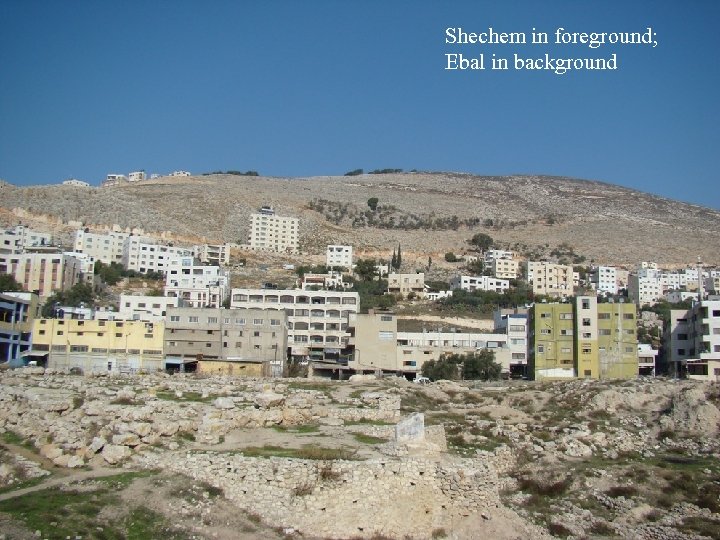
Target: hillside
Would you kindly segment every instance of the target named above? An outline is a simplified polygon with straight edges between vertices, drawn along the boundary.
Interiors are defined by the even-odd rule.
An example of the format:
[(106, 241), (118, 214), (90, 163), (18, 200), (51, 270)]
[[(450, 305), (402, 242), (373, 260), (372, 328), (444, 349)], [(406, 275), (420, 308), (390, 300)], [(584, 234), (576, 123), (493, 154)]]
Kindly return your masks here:
[[(47, 223), (49, 216), (83, 222), (86, 226), (115, 224), (140, 227), (149, 232), (172, 231), (178, 235), (210, 241), (246, 242), (250, 214), (263, 204), (273, 204), (278, 214), (296, 216), (301, 219), (301, 241), (304, 252), (321, 254), (328, 243), (351, 243), (360, 252), (386, 254), (400, 242), (406, 261), (427, 262), (428, 254), (438, 261), (448, 250), (459, 254), (469, 247), (467, 241), (476, 232), (486, 232), (502, 245), (533, 257), (547, 256), (559, 246), (598, 263), (633, 265), (644, 259), (670, 265), (694, 262), (700, 255), (705, 263), (720, 264), (720, 211), (668, 199), (601, 182), (542, 176), (490, 177), (451, 173), (401, 173), (344, 177), (276, 178), (218, 175), (162, 179), (106, 188), (80, 188), (58, 185), (23, 187), (0, 183), (0, 218), (6, 226), (19, 221), (9, 210), (21, 207)], [(379, 199), (378, 211), (371, 213), (366, 202), (373, 196)], [(54, 232), (68, 235), (73, 228), (58, 226)], [(38, 220), (22, 219), (32, 226)]]

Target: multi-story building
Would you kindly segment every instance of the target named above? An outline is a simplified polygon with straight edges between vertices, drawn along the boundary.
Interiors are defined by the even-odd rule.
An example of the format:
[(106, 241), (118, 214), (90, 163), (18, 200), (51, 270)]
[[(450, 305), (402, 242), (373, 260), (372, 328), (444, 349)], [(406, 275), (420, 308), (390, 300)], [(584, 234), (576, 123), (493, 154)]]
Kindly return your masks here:
[(462, 275), (454, 277), (450, 281), (450, 288), (454, 290), (459, 289), (469, 291), (481, 290), (482, 291), (493, 291), (499, 293), (501, 293), (509, 289), (509, 281), (505, 279), (500, 279), (487, 276), (466, 276)]
[(140, 171), (134, 171), (129, 173), (127, 179), (130, 182), (135, 182), (145, 180), (147, 176), (144, 170)]
[(697, 302), (688, 310), (672, 310), (664, 332), (667, 353), (671, 368), (671, 372), (677, 375), (687, 374), (691, 378), (720, 381), (720, 300), (705, 300)]
[(123, 262), (123, 250), (126, 239), (131, 235), (129, 233), (118, 231), (108, 231), (104, 233), (92, 233), (87, 229), (76, 230), (74, 242), (74, 252), (84, 253), (107, 265), (113, 262), (120, 264)]
[(165, 341), (166, 363), (186, 366), (196, 362), (198, 372), (253, 376), (282, 376), (287, 352), (287, 314), (281, 311), (258, 309), (170, 308), (165, 329)]
[(388, 293), (393, 294), (398, 294), (407, 297), (411, 294), (420, 297), (424, 297), (425, 293), (425, 282), (424, 273), (408, 274), (390, 273), (388, 276)]
[(521, 377), (527, 375), (528, 341), (527, 343), (528, 327), (528, 308), (515, 308), (513, 309), (498, 309), (494, 311), (494, 333), (504, 333), (507, 337), (507, 343), (510, 350), (510, 360), (509, 369), (511, 376)]
[(619, 293), (618, 285), (617, 272), (615, 267), (607, 266), (599, 266), (592, 269), (590, 280), (593, 287), (599, 293), (605, 293), (615, 295)]
[(371, 312), (367, 314), (353, 314), (350, 318), (350, 344), (353, 349), (353, 355), (348, 365), (352, 370), (363, 373), (380, 371), (400, 373), (408, 375), (420, 373), (424, 364), (431, 360), (436, 361), (446, 354), (467, 354), (486, 349), (492, 350), (495, 355), (495, 361), (501, 364), (504, 373), (509, 373), (512, 354), (505, 334), (438, 332), (397, 332), (397, 316), (390, 312)]
[(537, 294), (564, 298), (573, 294), (576, 281), (576, 276), (572, 266), (556, 264), (547, 262), (528, 261), (527, 266), (527, 282), (532, 285), (533, 293)]
[(192, 256), (181, 256), (168, 261), (166, 268), (165, 296), (179, 298), (184, 307), (221, 307), (227, 299), (229, 294), (228, 279), (221, 268), (217, 266), (200, 265), (196, 264)]
[(79, 367), (87, 373), (96, 371), (111, 372), (155, 371), (163, 369), (163, 341), (164, 323), (160, 322), (54, 319), (35, 319), (33, 326), (33, 339), (32, 352), (37, 357), (43, 354), (42, 361), (48, 368), (62, 370)]
[(136, 320), (148, 322), (158, 322), (166, 320), (167, 311), (171, 308), (179, 306), (180, 299), (177, 297), (165, 297), (141, 295), (120, 295), (119, 309), (113, 318), (116, 320)]
[(349, 316), (359, 311), (360, 298), (358, 292), (284, 290), (252, 289), (232, 289), (231, 308), (254, 308), (285, 311), (288, 316), (288, 343), (292, 357), (296, 360), (322, 360), (336, 362), (346, 357), (348, 344), (350, 335), (347, 331)]
[(0, 254), (8, 254), (21, 253), (30, 248), (42, 246), (50, 246), (52, 243), (52, 235), (48, 233), (38, 232), (21, 225), (17, 225), (13, 229), (3, 230), (0, 234)]
[(78, 187), (91, 187), (89, 183), (81, 180), (75, 179), (69, 179), (62, 182), (62, 185)]
[(650, 344), (640, 343), (638, 345), (638, 363), (639, 375), (650, 376), (656, 376), (656, 361), (659, 350), (653, 349)]
[(201, 263), (220, 266), (226, 266), (230, 264), (230, 244), (227, 243), (223, 244), (209, 244), (197, 245), (193, 247), (193, 254)]
[(638, 375), (638, 358), (636, 330), (636, 307), (631, 303), (609, 303), (599, 304), (596, 297), (578, 296), (568, 303), (537, 303), (530, 309), (529, 332), (529, 376), (534, 379), (587, 377), (599, 379), (614, 378), (630, 378)]
[(510, 260), (514, 259), (514, 252), (510, 251), (494, 249), (490, 249), (485, 251), (483, 255), (484, 264), (487, 266), (491, 265), (493, 261), (498, 260)]
[(266, 250), (280, 252), (297, 252), (299, 247), (299, 218), (276, 216), (272, 207), (264, 206), (256, 213), (251, 214), (251, 220), (249, 244), (252, 249)]
[(320, 274), (306, 273), (299, 279), (300, 285), (300, 289), (305, 290), (317, 290), (324, 289), (341, 290), (345, 288), (350, 288), (351, 284), (344, 282), (342, 273), (332, 271), (325, 274)]
[[(630, 274), (628, 286), (628, 296), (631, 301), (635, 302), (638, 306), (653, 305), (660, 299), (663, 293), (663, 287), (659, 277), (650, 275), (644, 277), (639, 274)], [(651, 274), (654, 272), (648, 272)]]
[(122, 174), (112, 173), (106, 174), (106, 179), (102, 182), (101, 187), (108, 187), (121, 184), (128, 181), (128, 177)]
[(505, 279), (517, 279), (520, 274), (520, 264), (518, 260), (502, 258), (497, 258), (492, 260), (489, 266), (493, 276), (496, 278)]
[(171, 260), (181, 257), (192, 257), (192, 250), (185, 248), (157, 244), (153, 240), (135, 236), (130, 236), (124, 241), (122, 263), (125, 268), (129, 270), (133, 270), (141, 273), (156, 272), (161, 272), (165, 273)]
[(55, 291), (62, 291), (70, 288), (81, 280), (81, 262), (74, 257), (58, 253), (23, 253), (19, 254), (6, 254), (0, 255), (0, 273), (11, 274), (24, 290), (35, 292), (42, 298), (48, 297)]
[(0, 292), (0, 363), (8, 362), (12, 368), (21, 365), (28, 361), (32, 361), (31, 357), (27, 356), (27, 352), (30, 351), (32, 340), (32, 328), (33, 322), (38, 312), (38, 296), (32, 293), (24, 292)]
[(353, 250), (351, 245), (328, 245), (326, 252), (326, 266), (329, 268), (343, 268), (352, 269), (353, 259)]

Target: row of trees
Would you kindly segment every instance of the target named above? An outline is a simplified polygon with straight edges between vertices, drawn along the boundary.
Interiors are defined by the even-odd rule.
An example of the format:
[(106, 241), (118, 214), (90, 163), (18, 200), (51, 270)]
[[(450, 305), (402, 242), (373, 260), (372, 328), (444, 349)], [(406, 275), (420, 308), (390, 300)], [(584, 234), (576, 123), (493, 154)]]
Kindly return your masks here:
[(158, 271), (150, 271), (144, 274), (131, 270), (126, 269), (120, 264), (113, 261), (109, 265), (97, 260), (94, 266), (94, 274), (100, 277), (105, 284), (110, 285), (116, 285), (123, 277), (142, 277), (151, 280), (158, 280), (164, 277), (163, 273)]
[(430, 360), (423, 365), (422, 374), (432, 380), (444, 379), (449, 380), (495, 380), (501, 377), (501, 365), (495, 361), (494, 351), (488, 350), (483, 350), (475, 353), (443, 355), (438, 361)]

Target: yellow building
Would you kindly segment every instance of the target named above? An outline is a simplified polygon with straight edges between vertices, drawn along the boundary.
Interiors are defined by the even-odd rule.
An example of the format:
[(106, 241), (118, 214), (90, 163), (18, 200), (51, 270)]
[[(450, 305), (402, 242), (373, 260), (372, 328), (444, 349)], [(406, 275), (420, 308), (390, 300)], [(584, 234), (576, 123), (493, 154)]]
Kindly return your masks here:
[(80, 368), (86, 373), (102, 371), (107, 372), (130, 372), (163, 370), (163, 350), (164, 322), (87, 320), (48, 319), (36, 319), (33, 325), (33, 354), (46, 352), (46, 367), (63, 371), (72, 368)]
[(537, 304), (530, 310), (529, 373), (533, 379), (551, 378), (556, 379), (582, 377), (598, 379), (615, 378), (631, 378), (637, 376), (638, 370), (635, 306), (629, 303), (608, 303), (598, 304), (596, 297), (580, 296), (567, 303)]

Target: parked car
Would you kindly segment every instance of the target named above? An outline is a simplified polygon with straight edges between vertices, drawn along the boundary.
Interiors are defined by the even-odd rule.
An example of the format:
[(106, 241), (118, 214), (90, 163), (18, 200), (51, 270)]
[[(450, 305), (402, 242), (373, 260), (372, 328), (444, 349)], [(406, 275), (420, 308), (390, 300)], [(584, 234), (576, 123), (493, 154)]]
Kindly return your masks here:
[(416, 377), (413, 381), (414, 383), (424, 385), (424, 384), (428, 384), (431, 382), (429, 378), (421, 376), (420, 377)]

